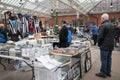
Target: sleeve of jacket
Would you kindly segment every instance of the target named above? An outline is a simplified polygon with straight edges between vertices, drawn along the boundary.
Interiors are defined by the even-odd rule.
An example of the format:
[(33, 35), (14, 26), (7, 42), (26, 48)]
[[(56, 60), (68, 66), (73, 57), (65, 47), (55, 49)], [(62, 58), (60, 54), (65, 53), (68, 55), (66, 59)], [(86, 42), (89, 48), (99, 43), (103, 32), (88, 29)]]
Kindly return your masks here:
[(101, 46), (105, 36), (104, 37), (105, 33), (104, 35), (105, 31), (105, 27), (104, 26), (100, 26), (99, 30), (98, 41), (98, 46)]

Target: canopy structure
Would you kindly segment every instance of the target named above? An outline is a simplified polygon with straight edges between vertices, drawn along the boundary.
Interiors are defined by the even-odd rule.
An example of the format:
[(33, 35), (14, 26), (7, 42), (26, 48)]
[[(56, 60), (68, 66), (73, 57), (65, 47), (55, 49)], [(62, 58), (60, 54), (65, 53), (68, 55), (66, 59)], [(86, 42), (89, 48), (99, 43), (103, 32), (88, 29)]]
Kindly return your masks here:
[[(113, 6), (117, 6), (115, 8), (120, 5), (120, 4), (119, 0), (0, 0), (0, 11), (3, 15), (4, 12), (9, 10), (14, 12), (29, 13), (33, 15), (42, 16), (49, 17), (54, 14), (54, 12), (58, 11), (63, 15), (68, 12), (68, 13), (71, 12), (71, 13), (74, 12), (74, 13), (78, 12), (80, 14), (87, 15), (89, 13), (97, 13), (102, 11), (98, 9), (102, 9), (105, 12), (110, 12), (106, 10), (110, 10), (112, 11), (110, 7), (110, 9), (108, 9), (109, 7), (109, 3), (110, 5), (112, 1)], [(113, 11), (120, 11), (120, 8), (118, 7), (117, 9), (113, 9)]]
[(120, 1), (118, 0), (103, 0), (101, 3), (91, 10), (91, 13), (102, 13), (115, 12), (120, 12)]

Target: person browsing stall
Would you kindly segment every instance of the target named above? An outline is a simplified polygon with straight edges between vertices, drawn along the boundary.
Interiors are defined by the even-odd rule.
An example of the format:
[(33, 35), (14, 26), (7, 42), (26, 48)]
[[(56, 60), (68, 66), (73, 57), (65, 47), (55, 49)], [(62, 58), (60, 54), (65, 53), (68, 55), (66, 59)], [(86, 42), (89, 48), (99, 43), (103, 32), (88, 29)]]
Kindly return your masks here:
[(100, 48), (100, 53), (101, 61), (101, 65), (100, 72), (95, 74), (96, 76), (106, 78), (107, 77), (111, 77), (111, 73), (112, 59), (112, 53), (114, 46), (114, 24), (112, 24), (109, 20), (109, 15), (107, 14), (103, 14), (101, 17), (101, 23), (102, 21), (100, 28), (98, 38), (98, 45)]
[(68, 21), (64, 20), (63, 23), (63, 25), (59, 33), (59, 47), (65, 47), (63, 48), (68, 47), (69, 47), (70, 43), (71, 45), (72, 37), (72, 32), (69, 24)]
[(98, 32), (98, 28), (94, 23), (94, 25), (91, 30), (92, 36), (93, 37), (94, 45), (98, 44), (97, 43)]

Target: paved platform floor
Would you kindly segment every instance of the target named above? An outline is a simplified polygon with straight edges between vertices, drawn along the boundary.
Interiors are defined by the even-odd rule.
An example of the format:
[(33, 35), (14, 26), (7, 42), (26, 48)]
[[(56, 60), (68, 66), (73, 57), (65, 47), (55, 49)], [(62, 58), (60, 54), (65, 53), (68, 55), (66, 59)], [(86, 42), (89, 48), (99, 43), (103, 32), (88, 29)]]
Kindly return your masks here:
[(100, 61), (99, 48), (95, 46), (96, 47), (92, 47), (91, 52), (92, 50), (92, 58), (93, 64), (91, 70), (87, 73), (85, 75), (83, 79), (81, 80), (120, 80), (120, 46), (118, 50), (118, 48), (115, 48), (114, 52), (113, 50), (112, 61), (112, 74), (111, 72), (112, 76), (110, 77), (108, 77), (104, 79), (105, 78), (100, 78), (96, 76), (95, 77), (95, 73), (98, 73), (100, 69)]
[[(97, 77), (96, 78), (95, 73), (99, 72), (100, 66), (100, 60), (99, 56), (100, 58), (99, 49), (97, 46), (93, 46), (91, 49), (92, 57), (92, 65), (93, 63), (91, 70), (87, 73), (85, 74), (83, 79), (81, 80), (120, 80), (120, 50), (119, 52), (116, 48), (113, 52), (113, 53), (112, 60), (113, 58), (112, 63), (112, 77), (109, 78), (108, 76), (106, 79)], [(0, 80), (31, 80), (32, 76), (32, 75), (31, 71), (24, 72), (20, 70), (15, 70), (17, 71), (13, 70), (12, 66), (8, 67), (6, 71), (2, 69), (4, 68), (0, 65)]]

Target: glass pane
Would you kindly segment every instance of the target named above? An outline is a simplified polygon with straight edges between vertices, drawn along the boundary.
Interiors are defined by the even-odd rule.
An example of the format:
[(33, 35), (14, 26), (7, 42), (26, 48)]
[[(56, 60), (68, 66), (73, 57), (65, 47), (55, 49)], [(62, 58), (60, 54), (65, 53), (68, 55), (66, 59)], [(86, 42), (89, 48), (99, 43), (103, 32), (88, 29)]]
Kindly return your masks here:
[(31, 3), (27, 2), (24, 7), (25, 8), (32, 10), (37, 6)]
[(35, 3), (37, 1), (35, 0), (28, 0), (31, 2)]
[[(1, 0), (2, 3), (3, 1), (3, 3), (11, 5), (20, 7), (22, 5), (19, 4), (19, 0)], [(22, 1), (25, 2), (24, 0)]]

